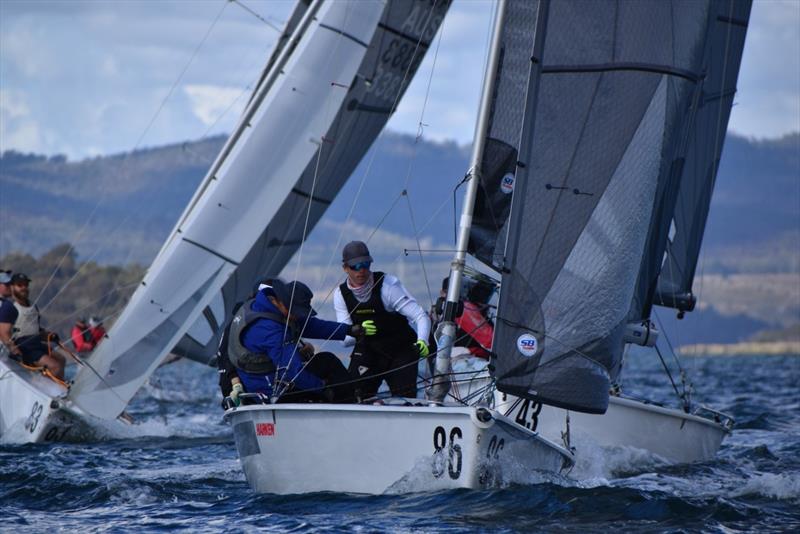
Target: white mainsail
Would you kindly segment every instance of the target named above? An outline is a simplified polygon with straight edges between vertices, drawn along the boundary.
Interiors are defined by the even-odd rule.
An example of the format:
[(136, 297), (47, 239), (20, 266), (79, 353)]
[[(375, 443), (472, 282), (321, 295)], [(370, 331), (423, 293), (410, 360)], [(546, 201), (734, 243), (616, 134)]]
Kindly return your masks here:
[(236, 131), (201, 186), (201, 190), (157, 257), (137, 291), (93, 357), (93, 366), (98, 373), (79, 372), (68, 396), (83, 412), (102, 418), (115, 418), (233, 273), (291, 191), (298, 176), (312, 158), (347, 94), (346, 90), (361, 63), (386, 3), (381, 0), (355, 0), (331, 2), (316, 1), (309, 7), (291, 39), (297, 45), (284, 47), (282, 58), (275, 62), (272, 83), (261, 83), (260, 92), (251, 101)]

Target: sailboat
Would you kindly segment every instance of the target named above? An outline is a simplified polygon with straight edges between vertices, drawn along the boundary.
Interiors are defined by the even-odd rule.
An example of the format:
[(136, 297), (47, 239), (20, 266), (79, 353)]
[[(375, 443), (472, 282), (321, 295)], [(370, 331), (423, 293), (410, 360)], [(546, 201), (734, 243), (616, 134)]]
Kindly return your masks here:
[[(694, 270), (733, 95), (750, 3), (713, 0), (702, 2), (520, 2), (500, 0), (459, 231), (442, 323), (437, 330), (436, 371), (424, 405), (330, 407), (268, 404), (228, 409), (245, 475), (255, 491), (282, 493), (321, 491), (381, 492), (402, 482), (413, 465), (436, 476), (443, 472), (436, 459), (447, 448), (448, 469), (459, 464), (458, 475), (440, 487), (480, 487), (497, 480), (496, 471), (513, 464), (531, 470), (548, 470), (539, 453), (563, 439), (564, 450), (573, 450), (572, 435), (589, 434), (598, 442), (647, 449), (678, 462), (712, 457), (731, 425), (719, 412), (688, 413), (614, 395), (627, 345), (652, 345), (657, 334), (649, 316), (653, 305), (667, 302), (685, 312), (690, 309), (691, 274)], [(502, 275), (492, 350), (494, 355), (482, 395), (471, 403), (450, 403), (451, 354), (463, 272), (467, 252)], [(668, 273), (671, 262), (680, 262), (682, 277), (678, 281)], [(291, 461), (299, 455), (310, 467)]]
[[(241, 464), (250, 486), (257, 492), (285, 494), (329, 491), (372, 494), (429, 487), (444, 488), (480, 488), (501, 484), (510, 471), (556, 476), (574, 465), (574, 452), (547, 439), (490, 407), (491, 389), (487, 389), (470, 403), (448, 397), (451, 371), (447, 330), (439, 336), (439, 349), (436, 359), (436, 375), (425, 399), (407, 398), (383, 399), (373, 404), (284, 404), (256, 393), (245, 394), (246, 404), (226, 410), (225, 419), (231, 424)], [(470, 230), (470, 213), (487, 147), (499, 121), (493, 119), (493, 111), (523, 100), (529, 84), (531, 39), (519, 39), (520, 34), (531, 37), (536, 26), (537, 4), (520, 0), (501, 0), (497, 5), (491, 48), (485, 74), (460, 235), (460, 258), (455, 261), (462, 265)], [(510, 114), (501, 127), (510, 138), (519, 137), (525, 124), (525, 109)], [(450, 274), (458, 285), (461, 274), (460, 267)], [(458, 290), (451, 287), (451, 297), (458, 302)], [(605, 383), (600, 394), (608, 396)]]
[[(491, 254), (501, 239), (479, 240), (508, 228), (510, 244), (497, 267), (503, 274), (501, 299), (512, 296), (513, 302), (499, 318), (494, 343), (495, 352), (513, 351), (527, 332), (543, 347), (526, 365), (532, 370), (535, 395), (525, 395), (525, 384), (505, 389), (518, 394), (497, 393), (497, 409), (555, 441), (561, 437), (573, 446), (627, 447), (643, 450), (675, 464), (713, 459), (733, 425), (732, 417), (705, 406), (692, 406), (684, 393), (680, 410), (623, 395), (621, 387), (623, 356), (632, 345), (657, 349), (658, 329), (651, 316), (654, 305), (678, 309), (680, 319), (696, 305), (692, 285), (733, 99), (751, 6), (748, 0), (714, 0), (706, 2), (619, 5), (609, 10), (605, 4), (583, 5), (571, 20), (563, 16), (564, 4), (553, 2), (540, 63), (541, 80), (529, 155), (521, 160), (531, 162), (516, 179), (524, 179), (524, 191), (515, 193), (510, 220), (476, 235), (475, 243)], [(602, 364), (614, 392), (603, 415), (587, 413), (564, 401), (560, 374), (568, 371), (564, 364), (575, 357)], [(569, 29), (586, 17), (613, 28), (618, 36), (605, 51), (583, 46), (588, 39)], [(569, 387), (582, 387), (580, 375), (572, 375)], [(497, 372), (501, 376), (511, 368), (501, 363)], [(515, 267), (522, 263), (528, 268), (524, 275)], [(572, 43), (558, 48), (557, 40)], [(558, 104), (569, 101), (570, 110)]]
[(105, 421), (118, 418), (134, 395), (171, 351), (200, 358), (215, 352), (219, 337), (235, 303), (243, 299), (259, 276), (276, 276), (323, 213), (391, 114), (418, 67), (448, 7), (449, 2), (323, 1), (298, 1), (236, 127), (124, 310), (90, 359), (91, 364), (80, 367), (71, 385), (60, 384), (20, 367), (0, 346), (0, 439), (6, 442), (79, 441), (92, 438)]

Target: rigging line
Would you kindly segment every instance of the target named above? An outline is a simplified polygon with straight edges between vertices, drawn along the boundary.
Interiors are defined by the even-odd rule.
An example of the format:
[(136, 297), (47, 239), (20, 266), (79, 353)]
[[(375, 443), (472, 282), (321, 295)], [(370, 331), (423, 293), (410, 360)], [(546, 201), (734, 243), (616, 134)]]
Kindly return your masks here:
[[(361, 195), (367, 179), (370, 176), (373, 164), (379, 148), (385, 143), (386, 136), (385, 135), (386, 130), (382, 129), (375, 142), (363, 176), (346, 218), (337, 238), (336, 248), (332, 250), (328, 265), (326, 267), (323, 281), (327, 281), (327, 273), (341, 243), (347, 224), (351, 219)], [(414, 59), (419, 50), (425, 34), (429, 27), (432, 20), (432, 15), (439, 3), (439, 0), (435, 0), (431, 8), (429, 15), (426, 19), (423, 29), (419, 32), (419, 36), (412, 57), (404, 71), (402, 80), (398, 86), (390, 109), (395, 110), (402, 94), (412, 66), (415, 62)], [(448, 19), (445, 16), (438, 31), (443, 33), (445, 25)], [(376, 233), (373, 231), (367, 241)]]
[(495, 321), (499, 321), (511, 327), (529, 331), (535, 334), (538, 334), (547, 339), (551, 339), (560, 345), (566, 352), (543, 363), (540, 363), (539, 368), (555, 363), (567, 357), (572, 353), (574, 353), (604, 368), (606, 367), (593, 358), (576, 348), (571, 347), (570, 345), (562, 341), (556, 337), (544, 332), (533, 329), (525, 325), (503, 318), (498, 315)]
[[(162, 100), (159, 106), (142, 133), (140, 135), (131, 151), (126, 154), (120, 165), (120, 169), (124, 169), (131, 156), (137, 149), (161, 112), (170, 97), (180, 82), (205, 42), (220, 19), (227, 6), (226, 2), (219, 11), (206, 32), (204, 36), (193, 52), (190, 58), (166, 95)], [(107, 190), (97, 201), (85, 223), (74, 240), (77, 241), (87, 229), (90, 222), (109, 192)], [(41, 296), (54, 278), (55, 274), (69, 253), (74, 248), (71, 244), (69, 248), (64, 254), (39, 294)]]
[[(100, 254), (100, 252), (106, 250), (109, 239), (125, 225), (132, 215), (129, 213), (116, 225), (114, 229), (109, 232), (104, 234), (106, 238), (106, 244), (102, 244), (95, 248), (95, 251), (90, 258), (82, 262), (80, 266), (74, 274), (61, 286), (53, 297), (41, 309), (42, 313), (46, 311), (50, 306), (54, 304), (56, 300), (78, 277), (81, 272), (88, 267), (91, 262)], [(122, 265), (127, 265), (133, 251), (133, 247), (129, 247), (127, 255)], [(116, 286), (120, 277), (124, 275), (124, 271), (121, 271), (113, 284)], [(44, 287), (38, 295), (34, 304), (40, 299), (44, 292)], [(57, 271), (58, 267), (53, 272), (52, 278)], [(70, 248), (74, 249), (71, 244)]]
[(276, 25), (266, 19), (252, 9), (246, 5), (240, 0), (228, 0), (228, 2), (236, 4), (272, 29), (280, 33), (282, 33), (283, 30)]
[(660, 318), (657, 312), (654, 307), (653, 313), (661, 326), (664, 333), (664, 338), (666, 341), (676, 363), (680, 371), (683, 372), (680, 360), (677, 358), (677, 354), (671, 342), (670, 337), (667, 332), (664, 323)]
[[(418, 365), (420, 360), (427, 360), (436, 356), (441, 351), (437, 350), (431, 352), (426, 356), (398, 367), (389, 370), (385, 372), (367, 377), (360, 378), (345, 382), (341, 382), (337, 384), (350, 384), (380, 376), (403, 369), (412, 365)], [(276, 396), (281, 397), (294, 383), (299, 374), (303, 372), (314, 357), (318, 354), (314, 353), (304, 364), (300, 371), (288, 382), (284, 382), (287, 386)], [(467, 338), (470, 335), (466, 333), (465, 334), (454, 339), (453, 344)], [(328, 338), (323, 341), (323, 344), (332, 340), (332, 333)], [(303, 330), (300, 330), (300, 336), (301, 338), (305, 325), (304, 324)], [(308, 317), (305, 322), (308, 323)], [(455, 373), (450, 372), (448, 375)], [(438, 376), (445, 376), (443, 375), (435, 375)], [(474, 371), (469, 371), (470, 373)]]
[[(425, 93), (419, 116), (418, 126), (418, 133), (415, 139), (414, 146), (414, 154), (410, 159), (403, 189), (407, 189), (411, 177), (413, 164), (416, 159), (416, 152), (419, 141), (423, 134), (424, 117), (430, 92), (433, 77), (436, 67), (442, 36), (444, 32), (440, 31), (436, 47), (435, 47), (433, 60), (429, 75)], [(421, 38), (417, 43), (416, 48), (412, 57), (412, 61), (419, 49)], [(429, 22), (435, 7), (430, 10), (428, 17)]]
[[(314, 173), (308, 199), (304, 223), (295, 271), (295, 281), (303, 261), (303, 256), (315, 191), (319, 174), (322, 153), (325, 147), (325, 136), (327, 130), (321, 134), (318, 148), (316, 152), (316, 159)], [(332, 127), (339, 109), (333, 109), (333, 100), (334, 91), (349, 90), (347, 86), (341, 87), (337, 86), (335, 78), (336, 73), (331, 73), (331, 83), (326, 103), (326, 116), (332, 119), (326, 122)], [(335, 39), (335, 45), (328, 53), (329, 60), (324, 64), (331, 64), (333, 59), (341, 48), (342, 39), (351, 39), (345, 33), (338, 33), (339, 37)], [(352, 5), (348, 3), (344, 18), (341, 24), (342, 28), (346, 27), (352, 15)], [(284, 378), (294, 357), (298, 352), (296, 343), (286, 368), (280, 379)], [(296, 286), (293, 285), (288, 309), (291, 312), (295, 294)], [(311, 313), (306, 317), (301, 334), (311, 317)], [(284, 340), (289, 326), (288, 316), (284, 331)], [(276, 365), (276, 386), (278, 383), (278, 368)]]
[[(436, 219), (439, 214), (449, 202), (449, 197), (445, 197), (445, 198), (435, 210), (431, 214), (428, 218), (426, 222), (419, 228), (418, 233), (414, 237), (420, 236), (425, 229)], [(464, 183), (465, 179), (461, 179), (455, 187), (453, 191), (453, 195), (454, 207), (455, 205), (455, 192), (460, 185)], [(392, 261), (397, 261), (405, 254), (405, 250), (396, 256)], [(454, 208), (454, 218), (455, 216), (455, 206)], [(458, 250), (454, 250), (455, 253)]]
[[(56, 300), (78, 277), (81, 273), (96, 257), (105, 247), (100, 246), (95, 249), (95, 251), (90, 258), (83, 262), (73, 275), (58, 289), (56, 293), (46, 304), (42, 306), (40, 312), (44, 313)], [(127, 215), (123, 220), (111, 233), (112, 234), (128, 219), (130, 215)], [(41, 291), (37, 297), (37, 302), (41, 297), (44, 290)], [(53, 276), (57, 270), (53, 272)]]
[(392, 204), (384, 214), (367, 238), (366, 241), (367, 243), (371, 240), (394, 209), (399, 201), (402, 197), (407, 195), (407, 191), (404, 189), (398, 194)]
[[(351, 219), (367, 179), (370, 175), (373, 163), (377, 153), (377, 147), (381, 145), (385, 142), (384, 130), (378, 135), (378, 142), (376, 143), (368, 162), (367, 168), (363, 176), (344, 223), (341, 228), (335, 248), (333, 248), (327, 264), (324, 271), (323, 280), (323, 284), (327, 279), (327, 274), (329, 271), (336, 253), (341, 243), (347, 224)], [(398, 86), (391, 109), (395, 109), (409, 74), (412, 65), (414, 64), (413, 59), (418, 51), (424, 34), (432, 19), (432, 14), (438, 4), (438, 0), (436, 0), (426, 21), (425, 27), (420, 33), (412, 60), (408, 64), (405, 70), (402, 81)], [(335, 290), (333, 287), (328, 293), (322, 303), (326, 303)], [(398, 196), (389, 212), (399, 200)], [(377, 227), (370, 236), (370, 238), (377, 232)], [(388, 211), (384, 218), (388, 216)]]
[(655, 348), (661, 362), (668, 376), (672, 386), (675, 392), (678, 397), (683, 403), (684, 412), (689, 413), (689, 406), (687, 402), (687, 398), (679, 392), (676, 384), (672, 376), (671, 372), (662, 355), (660, 350), (656, 344)]
[(420, 262), (426, 286), (429, 299), (429, 307), (433, 306), (434, 302), (431, 291), (430, 284), (424, 260), (424, 256), (421, 250), (421, 246), (418, 233), (416, 228), (416, 224), (412, 206), (409, 195), (407, 192), (405, 196), (406, 197), (409, 214), (417, 246), (419, 250), (418, 255), (419, 253)]
[[(94, 301), (85, 306), (74, 311), (60, 320), (52, 323), (52, 326), (64, 324), (71, 322), (73, 317), (78, 317), (85, 311), (95, 306), (110, 295), (122, 289), (126, 289), (133, 286), (139, 285), (140, 281), (137, 280), (122, 286), (115, 287)], [(121, 310), (118, 310), (107, 316), (108, 317), (121, 313)]]
[[(257, 249), (258, 253), (258, 261), (252, 265), (261, 265), (265, 256), (272, 245), (272, 240), (267, 239), (269, 235), (268, 231), (271, 225), (268, 224), (264, 229), (251, 250), (250, 254), (256, 251), (256, 245), (260, 239), (262, 245)], [(260, 276), (266, 274), (271, 276), (277, 278), (279, 273), (274, 272), (274, 264), (283, 260), (283, 257), (278, 253), (273, 253), (269, 262), (260, 271)], [(293, 233), (296, 225), (299, 221), (303, 214), (302, 210), (294, 210), (290, 217), (290, 221), (286, 228), (284, 235), (289, 235)], [(292, 122), (289, 126), (293, 128), (300, 123), (301, 114), (294, 114), (292, 118)], [(329, 59), (337, 51), (341, 42), (338, 38), (335, 45), (329, 52)], [(277, 151), (283, 150), (288, 153), (288, 148), (283, 145), (272, 148)], [(300, 40), (306, 39), (309, 33), (307, 30), (300, 38)], [(281, 205), (276, 213), (280, 213), (280, 211), (286, 204), (286, 199)], [(323, 143), (320, 141), (320, 146), (315, 153), (319, 156), (319, 152)], [(302, 173), (298, 179), (298, 182), (305, 174), (305, 167)], [(326, 103), (330, 106), (329, 96)], [(317, 170), (315, 169), (314, 181), (316, 179), (316, 174)], [(324, 131), (320, 138), (324, 139)], [(326, 64), (332, 63), (327, 60)]]

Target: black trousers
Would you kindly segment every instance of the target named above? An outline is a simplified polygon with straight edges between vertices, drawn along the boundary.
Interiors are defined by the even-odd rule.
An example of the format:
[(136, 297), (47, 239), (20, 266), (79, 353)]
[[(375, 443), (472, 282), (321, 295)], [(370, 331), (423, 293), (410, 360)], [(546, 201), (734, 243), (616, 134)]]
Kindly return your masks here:
[(350, 375), (338, 357), (329, 352), (316, 353), (306, 365), (306, 370), (324, 381), (325, 387), (321, 390), (293, 390), (281, 396), (279, 403), (319, 402), (340, 403), (355, 402), (355, 393)]
[(27, 365), (36, 365), (41, 358), (48, 355), (48, 347), (38, 334), (20, 337), (15, 340), (15, 343), (22, 353), (22, 361)]
[(417, 365), (419, 354), (416, 346), (411, 343), (401, 343), (389, 349), (385, 344), (381, 347), (357, 345), (351, 356), (351, 360), (348, 370), (352, 380), (356, 381), (354, 385), (356, 397), (360, 400), (364, 400), (376, 395), (381, 382), (385, 380), (393, 396), (402, 397), (416, 397), (417, 391)]

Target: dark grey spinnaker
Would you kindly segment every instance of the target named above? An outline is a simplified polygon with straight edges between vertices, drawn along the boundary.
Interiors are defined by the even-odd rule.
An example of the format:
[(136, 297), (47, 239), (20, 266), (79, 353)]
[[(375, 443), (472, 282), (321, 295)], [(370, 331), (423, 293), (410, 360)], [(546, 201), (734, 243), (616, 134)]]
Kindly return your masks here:
[[(173, 350), (177, 354), (202, 362), (210, 362), (217, 349), (222, 330), (231, 318), (233, 306), (249, 294), (258, 278), (277, 276), (299, 248), (304, 238), (315, 226), (387, 122), (419, 67), (450, 5), (450, 0), (389, 0), (366, 55), (354, 80), (330, 80), (346, 86), (331, 89), (347, 91), (347, 96), (317, 152), (278, 211), (251, 250), (222, 289), (220, 294)], [(305, 9), (301, 0), (295, 10), (295, 15)], [(300, 17), (292, 16), (290, 23)], [(288, 27), (284, 34), (292, 34)]]
[(607, 409), (609, 384), (619, 373), (628, 315), (643, 258), (651, 220), (655, 217), (659, 189), (671, 172), (687, 126), (685, 116), (702, 75), (706, 35), (713, 10), (711, 1), (606, 1), (592, 2), (540, 2), (526, 111), (533, 119), (523, 130), (512, 204), (493, 351), (498, 355), (495, 373), (499, 390), (564, 408), (591, 413), (603, 413)]
[(671, 221), (654, 222), (654, 227), (660, 229), (661, 238), (667, 238), (665, 256), (662, 249), (656, 249), (650, 259), (655, 262), (665, 261), (658, 274), (657, 285), (654, 296), (652, 291), (653, 271), (642, 273), (650, 275), (650, 294), (644, 296), (645, 307), (641, 312), (642, 318), (648, 318), (653, 304), (674, 308), (683, 312), (692, 310), (696, 302), (692, 287), (713, 191), (734, 96), (750, 13), (751, 4), (749, 0), (719, 0), (714, 3), (703, 70), (704, 76), (689, 137), (677, 199)]

